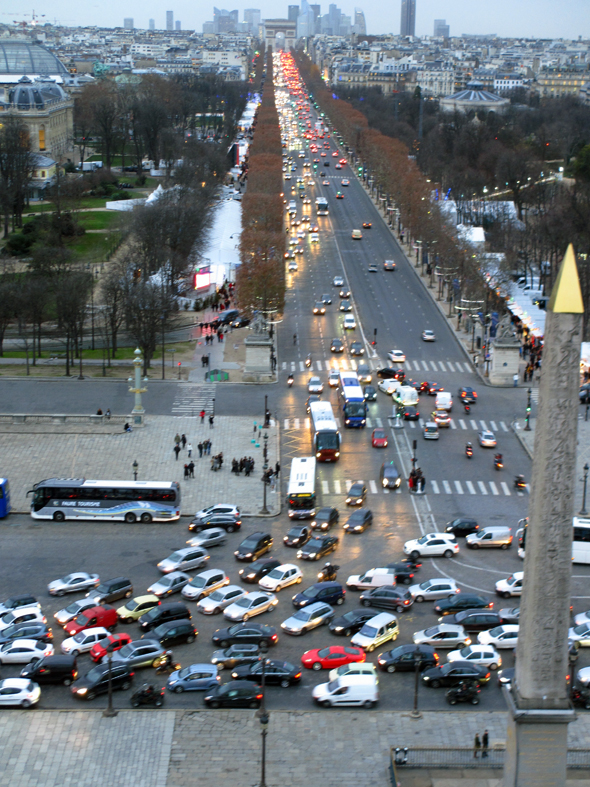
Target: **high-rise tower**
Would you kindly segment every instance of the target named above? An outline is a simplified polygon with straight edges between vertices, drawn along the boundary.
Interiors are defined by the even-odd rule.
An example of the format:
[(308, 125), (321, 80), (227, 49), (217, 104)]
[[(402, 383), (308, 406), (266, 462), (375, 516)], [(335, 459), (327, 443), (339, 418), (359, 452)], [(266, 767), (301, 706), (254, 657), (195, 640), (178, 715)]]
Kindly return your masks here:
[(401, 13), (400, 36), (408, 36), (415, 37), (415, 22), (416, 0), (402, 0), (401, 9)]

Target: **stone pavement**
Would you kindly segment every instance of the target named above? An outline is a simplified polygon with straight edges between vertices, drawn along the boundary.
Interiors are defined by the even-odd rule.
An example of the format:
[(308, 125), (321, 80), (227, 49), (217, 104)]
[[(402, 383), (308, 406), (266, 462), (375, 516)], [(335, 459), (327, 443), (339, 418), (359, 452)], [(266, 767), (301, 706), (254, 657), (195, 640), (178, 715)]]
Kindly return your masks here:
[[(263, 441), (261, 434), (268, 433), (268, 462), (273, 469), (279, 457), (279, 426), (272, 420), (270, 429), (257, 431), (254, 443), (253, 419), (235, 416), (216, 416), (213, 430), (209, 427), (207, 417), (201, 426), (199, 416), (148, 416), (146, 426), (129, 433), (119, 432), (107, 434), (99, 427), (93, 432), (81, 425), (78, 433), (47, 434), (44, 426), (40, 424), (36, 432), (24, 432), (20, 424), (14, 424), (8, 433), (6, 424), (0, 434), (0, 474), (10, 479), (13, 510), (29, 513), (31, 500), (25, 496), (35, 482), (52, 477), (100, 479), (133, 479), (132, 463), (138, 461), (138, 479), (181, 481), (182, 513), (188, 515), (209, 504), (225, 500), (239, 505), (243, 515), (257, 515), (262, 507), (263, 489), (261, 481), (263, 461)], [(173, 451), (175, 434), (185, 434), (193, 446), (193, 460), (195, 464), (195, 478), (184, 481), (184, 464), (189, 462), (186, 449), (181, 452), (177, 462)], [(249, 478), (231, 473), (231, 459), (252, 456), (255, 461), (255, 470)], [(280, 493), (267, 488), (267, 506), (273, 516), (280, 512)], [(197, 444), (204, 439), (212, 440), (211, 456), (200, 459)], [(221, 471), (211, 472), (210, 457), (223, 451), (224, 463)]]
[[(260, 724), (253, 711), (168, 711), (164, 710), (120, 711), (116, 718), (104, 719), (99, 710), (53, 711), (35, 710), (5, 710), (0, 717), (0, 787), (94, 787), (98, 784), (115, 784), (128, 787), (250, 787), (260, 782)], [(322, 787), (389, 787), (389, 746), (471, 746), (476, 732), (490, 731), (490, 745), (505, 742), (506, 713), (472, 711), (427, 712), (418, 720), (412, 720), (407, 713), (388, 711), (273, 711), (270, 715), (267, 743), (267, 787), (307, 787), (321, 782)], [(570, 747), (590, 747), (590, 714), (583, 714), (569, 728)], [(448, 787), (462, 782), (449, 780), (449, 772), (438, 771), (432, 785)], [(465, 783), (472, 787), (491, 787), (493, 781), (479, 781), (474, 771)]]

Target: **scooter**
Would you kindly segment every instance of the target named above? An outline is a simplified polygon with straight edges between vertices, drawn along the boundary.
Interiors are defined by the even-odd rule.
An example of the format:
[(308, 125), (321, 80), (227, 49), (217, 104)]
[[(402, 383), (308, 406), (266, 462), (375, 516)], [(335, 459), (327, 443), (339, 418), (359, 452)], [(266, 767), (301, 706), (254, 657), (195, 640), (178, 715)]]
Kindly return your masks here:
[(317, 575), (319, 581), (334, 581), (337, 576), (337, 572), (340, 566), (327, 563)]
[(500, 470), (503, 469), (503, 464), (502, 455), (500, 454), (496, 454), (494, 458), (494, 466), (496, 470)]
[(308, 368), (310, 368), (312, 363), (312, 360), (311, 355), (308, 355), (305, 360), (305, 366)]
[(152, 684), (144, 684), (141, 689), (140, 689), (131, 696), (131, 705), (136, 708), (145, 705), (152, 705), (156, 707), (161, 707), (164, 702), (165, 687), (156, 690)]
[(177, 671), (181, 670), (181, 664), (173, 661), (172, 656), (172, 652), (168, 652), (159, 665), (156, 669), (156, 674), (170, 674)]
[(480, 701), (479, 697), (480, 689), (479, 684), (471, 682), (454, 687), (450, 689), (446, 692), (446, 697), (447, 701), (450, 705), (454, 705), (460, 702), (469, 702), (473, 705), (478, 705)]
[(293, 375), (289, 375), (287, 383), (289, 387), (292, 387), (294, 382), (294, 380)]
[(466, 414), (469, 414), (470, 412), (470, 406), (468, 403), (464, 403), (464, 410)]
[(589, 711), (590, 707), (590, 689), (586, 688), (573, 688), (571, 694), (571, 699), (574, 706), (582, 706)]
[(526, 485), (525, 480), (523, 475), (519, 475), (515, 477), (514, 482), (514, 487), (519, 490), (527, 488), (526, 487)]
[(473, 454), (473, 448), (471, 444), (468, 444), (465, 449), (465, 453), (468, 458), (472, 458)]

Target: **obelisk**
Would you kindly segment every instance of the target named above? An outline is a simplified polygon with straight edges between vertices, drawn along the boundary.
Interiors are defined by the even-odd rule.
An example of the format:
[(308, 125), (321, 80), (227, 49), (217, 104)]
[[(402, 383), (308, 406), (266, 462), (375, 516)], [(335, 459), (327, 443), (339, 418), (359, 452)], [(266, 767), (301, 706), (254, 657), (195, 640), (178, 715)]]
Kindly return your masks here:
[(576, 717), (568, 699), (566, 680), (568, 669), (567, 637), (569, 622), (572, 528), (576, 460), (579, 372), (583, 303), (573, 248), (570, 244), (565, 254), (549, 301), (546, 318), (538, 410), (535, 432), (534, 454), (524, 569), (524, 580), (516, 657), (515, 681), (511, 691), (505, 692), (510, 712), (504, 773), (504, 787), (563, 787), (566, 781), (567, 725)]

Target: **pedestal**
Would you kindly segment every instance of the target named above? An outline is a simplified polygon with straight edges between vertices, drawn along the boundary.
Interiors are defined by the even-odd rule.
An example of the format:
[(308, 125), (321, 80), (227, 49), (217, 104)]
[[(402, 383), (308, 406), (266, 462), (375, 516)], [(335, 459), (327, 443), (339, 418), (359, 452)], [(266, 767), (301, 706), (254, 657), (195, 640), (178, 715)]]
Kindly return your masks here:
[(520, 360), (520, 342), (516, 341), (505, 341), (492, 341), (491, 359), (489, 366), (489, 382), (493, 385), (513, 385), (513, 374), (519, 374)]
[(145, 410), (139, 411), (133, 410), (130, 417), (131, 419), (131, 423), (132, 427), (136, 428), (140, 428), (145, 426)]
[(243, 374), (243, 382), (270, 382), (274, 380), (274, 375), (272, 371), (271, 354), (273, 343), (271, 339), (265, 334), (253, 334), (246, 338), (244, 343), (246, 348), (245, 367)]

